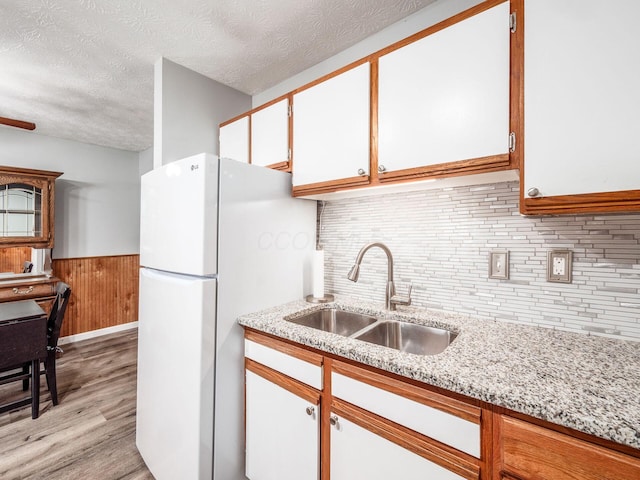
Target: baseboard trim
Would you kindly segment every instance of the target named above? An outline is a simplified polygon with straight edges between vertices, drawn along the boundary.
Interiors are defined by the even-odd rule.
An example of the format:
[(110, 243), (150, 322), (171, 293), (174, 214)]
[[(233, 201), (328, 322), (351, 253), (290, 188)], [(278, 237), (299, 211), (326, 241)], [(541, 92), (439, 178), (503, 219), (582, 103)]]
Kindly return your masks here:
[(127, 323), (110, 327), (90, 331), (59, 338), (58, 344), (66, 344), (80, 341), (94, 338), (105, 335), (136, 328), (138, 327), (138, 321), (136, 321)]

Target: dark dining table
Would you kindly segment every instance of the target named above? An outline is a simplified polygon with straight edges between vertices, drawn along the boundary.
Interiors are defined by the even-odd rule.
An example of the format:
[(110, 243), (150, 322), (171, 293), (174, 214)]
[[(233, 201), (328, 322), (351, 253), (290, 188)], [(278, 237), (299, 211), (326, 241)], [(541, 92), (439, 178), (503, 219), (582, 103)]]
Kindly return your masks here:
[[(6, 412), (25, 405), (32, 404), (32, 419), (38, 418), (39, 412), (40, 368), (40, 361), (46, 357), (47, 351), (47, 316), (44, 310), (32, 299), (12, 302), (0, 303), (0, 385), (21, 380), (31, 380), (30, 397), (0, 405), (0, 413)], [(31, 368), (24, 368), (30, 364)]]

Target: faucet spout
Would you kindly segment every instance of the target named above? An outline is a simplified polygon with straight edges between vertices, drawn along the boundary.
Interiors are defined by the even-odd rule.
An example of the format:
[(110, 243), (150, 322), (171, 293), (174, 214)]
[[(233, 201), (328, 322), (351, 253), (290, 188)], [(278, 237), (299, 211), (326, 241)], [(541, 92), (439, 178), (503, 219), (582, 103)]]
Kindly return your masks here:
[(360, 265), (364, 255), (370, 248), (377, 247), (383, 250), (387, 256), (388, 264), (388, 274), (385, 299), (385, 305), (388, 310), (395, 310), (395, 304), (391, 300), (395, 293), (395, 288), (393, 278), (393, 259), (392, 254), (388, 247), (384, 244), (379, 242), (373, 242), (362, 247), (357, 256), (354, 264), (346, 277), (353, 282), (357, 282), (359, 277)]

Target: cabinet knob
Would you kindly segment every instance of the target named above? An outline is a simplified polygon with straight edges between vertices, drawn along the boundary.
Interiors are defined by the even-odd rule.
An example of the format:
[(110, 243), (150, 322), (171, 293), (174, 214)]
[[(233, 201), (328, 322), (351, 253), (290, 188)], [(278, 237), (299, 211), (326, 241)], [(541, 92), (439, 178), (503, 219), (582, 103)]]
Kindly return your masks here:
[(538, 188), (534, 187), (528, 189), (527, 194), (530, 197), (535, 197), (539, 195), (540, 193)]
[(366, 174), (366, 173), (364, 169), (360, 168), (359, 170), (358, 168), (358, 175), (362, 176)]
[(338, 424), (338, 420), (339, 420), (337, 416), (333, 415), (331, 415), (329, 421), (330, 425), (335, 426), (339, 425)]
[(379, 165), (378, 167), (378, 171), (381, 173), (385, 172), (386, 170), (385, 166), (383, 165)]
[(315, 408), (311, 406), (307, 406), (305, 412), (306, 410), (306, 414), (310, 416), (313, 416), (315, 412)]

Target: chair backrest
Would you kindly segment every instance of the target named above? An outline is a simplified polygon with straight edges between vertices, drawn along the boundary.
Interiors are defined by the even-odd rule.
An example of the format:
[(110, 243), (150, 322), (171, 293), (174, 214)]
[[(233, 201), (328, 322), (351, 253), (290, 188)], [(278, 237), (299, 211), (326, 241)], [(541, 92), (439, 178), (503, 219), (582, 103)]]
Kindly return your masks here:
[(49, 348), (55, 348), (57, 345), (63, 320), (71, 292), (70, 286), (63, 282), (58, 282), (56, 289), (56, 297), (49, 316), (47, 324), (47, 330), (48, 344)]

